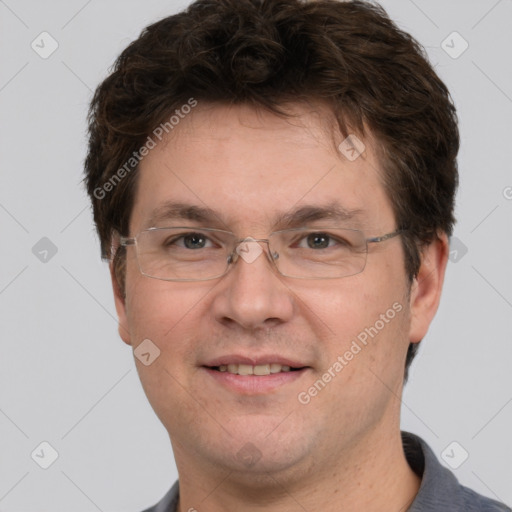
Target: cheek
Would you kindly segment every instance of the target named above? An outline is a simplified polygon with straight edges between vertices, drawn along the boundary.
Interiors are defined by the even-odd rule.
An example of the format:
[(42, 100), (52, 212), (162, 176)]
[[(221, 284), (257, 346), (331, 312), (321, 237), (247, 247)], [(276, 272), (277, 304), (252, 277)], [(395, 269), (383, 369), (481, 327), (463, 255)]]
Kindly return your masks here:
[(197, 353), (206, 333), (211, 332), (211, 322), (208, 316), (212, 290), (215, 285), (210, 282), (194, 283), (177, 283), (158, 280), (139, 275), (127, 283), (127, 312), (129, 328), (135, 350), (138, 344), (147, 339), (156, 345), (160, 354), (151, 367), (146, 367), (136, 358), (136, 363), (139, 374), (147, 393), (158, 394), (166, 389), (171, 390), (170, 394), (179, 397), (174, 388), (180, 384), (186, 386), (192, 374), (195, 370)]
[[(304, 303), (303, 314), (308, 315), (310, 325), (314, 323), (322, 343), (322, 371), (332, 370), (342, 378), (333, 379), (338, 383), (331, 387), (336, 388), (346, 396), (351, 394), (354, 398), (374, 392), (375, 386), (383, 388), (379, 379), (390, 384), (394, 388), (403, 375), (403, 365), (408, 344), (409, 305), (407, 301), (405, 276), (399, 267), (382, 265), (379, 273), (374, 274), (371, 270), (336, 283), (332, 282), (320, 289), (307, 289), (297, 290), (297, 294)], [(332, 366), (337, 364), (338, 373)]]
[[(127, 311), (130, 334), (133, 341), (136, 367), (144, 390), (157, 415), (165, 425), (172, 425), (168, 417), (171, 411), (180, 410), (186, 417), (188, 408), (194, 408), (186, 391), (189, 387), (193, 369), (199, 316), (197, 312), (201, 307), (209, 290), (184, 284), (165, 282), (141, 276), (127, 281)], [(156, 348), (157, 357), (147, 366), (137, 358), (137, 346), (145, 340), (150, 340)]]
[(127, 261), (126, 284), (126, 308), (129, 326), (135, 345), (145, 338), (154, 339), (155, 343), (166, 345), (168, 337), (172, 337), (174, 331), (179, 331), (188, 315), (193, 315), (195, 307), (200, 306), (202, 297), (206, 295), (208, 290), (203, 286), (196, 286), (191, 283), (179, 283), (164, 281), (148, 277), (141, 274), (133, 252)]
[(345, 279), (326, 281), (319, 287), (318, 283), (308, 284), (294, 284), (292, 288), (298, 299), (298, 304), (302, 303), (301, 314), (309, 319), (310, 324), (315, 324), (326, 337), (343, 346), (343, 341), (354, 338), (366, 329), (374, 325), (384, 313), (386, 321), (391, 316), (393, 320), (398, 309), (405, 310), (407, 306), (404, 291), (404, 277), (393, 268), (385, 269), (381, 268), (379, 275), (371, 275), (371, 272), (365, 272)]
[[(322, 369), (311, 383), (314, 387), (318, 379), (329, 382), (318, 395), (313, 406), (319, 415), (325, 410), (337, 418), (336, 423), (348, 431), (355, 425), (363, 426), (378, 423), (388, 408), (396, 406), (395, 396), (399, 396), (401, 383), (403, 378), (405, 356), (408, 344), (407, 331), (407, 305), (396, 299), (396, 291), (385, 296), (380, 291), (375, 293), (345, 294), (343, 298), (333, 296), (324, 306), (325, 317), (329, 317), (331, 336), (324, 341), (325, 354)], [(335, 373), (335, 378), (328, 375)]]

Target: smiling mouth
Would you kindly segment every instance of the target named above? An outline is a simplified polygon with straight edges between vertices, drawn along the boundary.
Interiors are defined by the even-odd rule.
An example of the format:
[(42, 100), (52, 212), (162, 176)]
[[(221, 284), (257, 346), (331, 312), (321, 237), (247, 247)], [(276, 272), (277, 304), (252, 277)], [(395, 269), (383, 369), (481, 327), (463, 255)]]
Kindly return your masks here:
[(252, 365), (246, 364), (232, 364), (209, 367), (206, 368), (220, 372), (226, 372), (232, 374), (244, 376), (264, 376), (274, 374), (297, 371), (307, 368), (305, 367), (299, 367), (295, 368), (277, 363), (271, 363), (267, 364)]

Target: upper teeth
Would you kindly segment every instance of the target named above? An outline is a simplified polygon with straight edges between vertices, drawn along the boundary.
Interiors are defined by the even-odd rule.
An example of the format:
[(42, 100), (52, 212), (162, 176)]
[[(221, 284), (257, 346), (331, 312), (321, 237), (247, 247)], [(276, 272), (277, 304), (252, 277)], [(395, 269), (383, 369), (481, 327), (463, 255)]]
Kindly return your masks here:
[(279, 363), (272, 363), (268, 364), (254, 365), (244, 364), (237, 364), (221, 365), (218, 367), (219, 371), (224, 372), (241, 375), (257, 375), (259, 376), (268, 375), (272, 373), (287, 372), (291, 371), (290, 366), (278, 364)]

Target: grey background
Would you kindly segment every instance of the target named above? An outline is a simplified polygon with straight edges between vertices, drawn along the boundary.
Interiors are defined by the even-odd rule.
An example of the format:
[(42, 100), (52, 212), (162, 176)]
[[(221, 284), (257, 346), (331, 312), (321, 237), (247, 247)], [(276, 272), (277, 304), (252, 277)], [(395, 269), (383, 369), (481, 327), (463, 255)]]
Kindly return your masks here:
[[(167, 435), (149, 406), (139, 384), (130, 350), (118, 337), (107, 266), (102, 262), (81, 175), (85, 149), (85, 115), (93, 91), (121, 50), (149, 23), (184, 8), (186, 1), (0, 0), (0, 153), (1, 157), (0, 200), (1, 249), (0, 282), (1, 344), (0, 359), (0, 510), (37, 512), (138, 511), (160, 499), (177, 476)], [(403, 399), (402, 428), (423, 435), (442, 460), (443, 450), (456, 441), (447, 451), (451, 463), (459, 461), (465, 449), (470, 457), (454, 472), (461, 482), (488, 496), (512, 504), (512, 440), (512, 380), (510, 366), (512, 351), (512, 176), (510, 163), (512, 126), (511, 1), (390, 0), (382, 2), (399, 25), (419, 39), (451, 91), (460, 113), (462, 140), (460, 159), (461, 184), (457, 202), (458, 224), (442, 304), (413, 368)], [(44, 470), (30, 456), (43, 440), (49, 442), (60, 455), (55, 463)], [(455, 30), (470, 44), (467, 50), (454, 60), (439, 45)], [(43, 30), (49, 32), (60, 46), (45, 60), (30, 47)], [(457, 35), (446, 39), (452, 54), (463, 47)], [(58, 251), (54, 254), (42, 237), (47, 237)]]

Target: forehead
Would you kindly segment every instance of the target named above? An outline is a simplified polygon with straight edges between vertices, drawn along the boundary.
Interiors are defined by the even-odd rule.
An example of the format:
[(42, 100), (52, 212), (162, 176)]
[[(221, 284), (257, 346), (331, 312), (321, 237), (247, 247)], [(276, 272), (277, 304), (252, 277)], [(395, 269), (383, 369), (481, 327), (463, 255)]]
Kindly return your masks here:
[(243, 226), (266, 230), (294, 212), (331, 208), (335, 214), (351, 213), (341, 220), (358, 222), (357, 227), (369, 229), (382, 225), (391, 226), (393, 219), (391, 207), (381, 182), (381, 170), (370, 139), (363, 139), (364, 150), (358, 158), (352, 159), (354, 152), (347, 154), (343, 136), (336, 127), (335, 119), (326, 108), (297, 106), (290, 109), (291, 117), (284, 118), (268, 112), (244, 106), (199, 105), (193, 112), (183, 118), (140, 163), (137, 189), (130, 227), (136, 230), (154, 225), (157, 220), (165, 220), (166, 214), (176, 213), (176, 204), (183, 210), (207, 212), (212, 219), (232, 230)]

